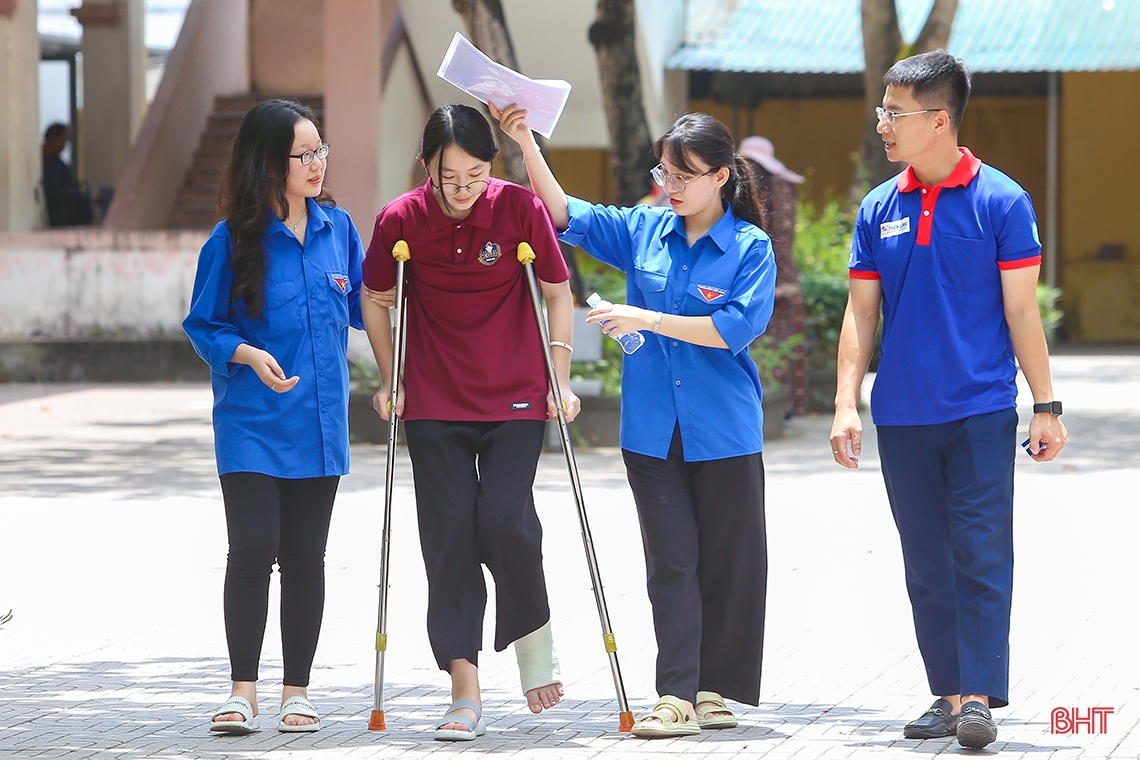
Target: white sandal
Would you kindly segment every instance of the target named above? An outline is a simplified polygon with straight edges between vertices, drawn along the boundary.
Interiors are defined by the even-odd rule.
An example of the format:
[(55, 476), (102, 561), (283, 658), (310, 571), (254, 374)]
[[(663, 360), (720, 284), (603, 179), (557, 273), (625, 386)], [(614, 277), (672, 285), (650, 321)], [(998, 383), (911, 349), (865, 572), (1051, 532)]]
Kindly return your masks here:
[[(245, 734), (260, 730), (260, 718), (253, 714), (253, 708), (251, 704), (246, 698), (234, 695), (214, 711), (209, 728), (210, 731), (234, 734)], [(237, 713), (242, 716), (243, 721), (221, 721), (215, 720), (220, 714)]]
[[(313, 705), (305, 698), (298, 695), (289, 698), (281, 706), (279, 714), (278, 731), (287, 733), (296, 732), (314, 732), (319, 730), (321, 726), (320, 717)], [(314, 718), (318, 721), (311, 724), (287, 724), (284, 719), (288, 715), (297, 715)]]

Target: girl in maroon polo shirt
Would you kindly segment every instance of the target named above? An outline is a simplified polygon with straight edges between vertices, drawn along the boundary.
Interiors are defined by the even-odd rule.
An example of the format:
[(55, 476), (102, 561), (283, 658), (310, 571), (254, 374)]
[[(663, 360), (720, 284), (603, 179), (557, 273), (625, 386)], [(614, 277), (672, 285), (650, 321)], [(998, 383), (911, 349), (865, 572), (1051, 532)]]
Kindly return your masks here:
[[(576, 415), (580, 403), (569, 388), (573, 309), (568, 273), (545, 205), (527, 189), (490, 177), (491, 163), (497, 151), (489, 124), (477, 110), (460, 104), (438, 108), (425, 127), (419, 159), (430, 177), (425, 184), (388, 204), (379, 214), (364, 265), (364, 282), (371, 291), (388, 291), (396, 285), (392, 245), (404, 239), (412, 252), (406, 271), (407, 346), (402, 390), (394, 406), (404, 420), (415, 483), (420, 540), (428, 577), (428, 635), (439, 667), (451, 674), (453, 703), (434, 733), (439, 741), (471, 740), (484, 733), (477, 671), (486, 595), (481, 563), (490, 569), (496, 582), (496, 652), (514, 641), (529, 708), (536, 714), (558, 702), (562, 694), (550, 630), (550, 615), (541, 557), (541, 530), (531, 491), (548, 417), (555, 415), (524, 271), (515, 254), (520, 242), (528, 242), (536, 253), (535, 267), (546, 302), (557, 376), (569, 419)], [(381, 297), (373, 303), (365, 299), (364, 319), (384, 383), (373, 404), (387, 420), (391, 371), (391, 323)]]

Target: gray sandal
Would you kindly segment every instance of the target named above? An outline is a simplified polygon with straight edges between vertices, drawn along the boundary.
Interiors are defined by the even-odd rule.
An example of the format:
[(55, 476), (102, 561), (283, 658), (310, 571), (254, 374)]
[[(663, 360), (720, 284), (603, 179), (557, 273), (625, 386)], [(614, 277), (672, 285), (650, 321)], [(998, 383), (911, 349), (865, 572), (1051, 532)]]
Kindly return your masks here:
[[(437, 726), (434, 733), (434, 739), (438, 741), (472, 741), (478, 737), (486, 734), (486, 725), (482, 718), (480, 705), (474, 700), (467, 698), (459, 698), (452, 703), (444, 717)], [(452, 723), (464, 725), (467, 730), (445, 729), (441, 727)], [(475, 713), (475, 717), (455, 713), (461, 709), (469, 709)]]

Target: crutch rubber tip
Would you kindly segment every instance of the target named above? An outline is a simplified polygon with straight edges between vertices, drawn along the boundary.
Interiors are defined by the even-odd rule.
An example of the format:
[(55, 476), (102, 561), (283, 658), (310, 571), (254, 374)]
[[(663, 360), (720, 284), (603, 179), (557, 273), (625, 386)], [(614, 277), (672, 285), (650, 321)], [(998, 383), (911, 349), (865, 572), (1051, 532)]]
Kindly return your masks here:
[[(369, 730), (381, 731), (386, 729), (384, 714), (384, 710), (372, 710), (368, 726)], [(632, 728), (632, 717), (630, 717), (630, 725)], [(622, 731), (627, 731), (631, 729), (623, 728)], [(623, 716), (623, 721), (625, 720)]]
[(619, 732), (624, 733), (630, 732), (634, 724), (634, 719), (632, 711), (620, 712), (620, 717)]

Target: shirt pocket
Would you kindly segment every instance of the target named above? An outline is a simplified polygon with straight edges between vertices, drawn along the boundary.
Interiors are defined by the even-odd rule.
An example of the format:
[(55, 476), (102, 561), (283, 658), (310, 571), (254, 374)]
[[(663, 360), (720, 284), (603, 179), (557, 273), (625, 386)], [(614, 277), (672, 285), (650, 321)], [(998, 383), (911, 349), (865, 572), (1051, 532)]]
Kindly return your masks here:
[(265, 325), (263, 329), (267, 340), (276, 340), (289, 335), (296, 331), (300, 323), (301, 302), (298, 297), (300, 291), (295, 280), (267, 280), (265, 284), (263, 318)]
[(665, 290), (667, 282), (667, 275), (663, 272), (634, 268), (634, 283), (643, 296), (647, 307), (654, 310), (663, 310), (665, 306)]
[(330, 305), (333, 324), (337, 327), (347, 327), (349, 315), (348, 296), (351, 289), (351, 282), (347, 274), (337, 271), (331, 271), (326, 273), (329, 287), (328, 300)]
[(686, 307), (682, 314), (702, 316), (711, 314), (721, 309), (728, 302), (731, 282), (711, 281), (693, 278), (686, 289)]
[(967, 291), (977, 290), (992, 279), (997, 269), (996, 258), (996, 244), (991, 240), (966, 238), (950, 235), (944, 235), (937, 241), (936, 268), (938, 277), (943, 286), (956, 290)]

